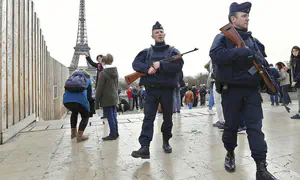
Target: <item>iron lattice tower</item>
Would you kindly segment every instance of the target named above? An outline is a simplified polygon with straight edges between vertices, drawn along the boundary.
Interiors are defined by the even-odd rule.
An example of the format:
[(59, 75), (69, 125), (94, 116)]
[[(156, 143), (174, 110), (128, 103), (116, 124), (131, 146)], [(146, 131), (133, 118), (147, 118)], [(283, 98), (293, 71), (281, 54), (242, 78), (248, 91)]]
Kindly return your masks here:
[[(90, 49), (88, 45), (87, 30), (86, 23), (85, 4), (85, 0), (80, 0), (79, 17), (78, 25), (78, 29), (76, 45), (74, 48), (75, 50), (72, 61), (69, 68), (74, 70), (78, 68), (78, 64), (80, 55), (85, 52), (89, 54)], [(87, 61), (87, 64), (89, 69), (92, 68), (91, 66)]]

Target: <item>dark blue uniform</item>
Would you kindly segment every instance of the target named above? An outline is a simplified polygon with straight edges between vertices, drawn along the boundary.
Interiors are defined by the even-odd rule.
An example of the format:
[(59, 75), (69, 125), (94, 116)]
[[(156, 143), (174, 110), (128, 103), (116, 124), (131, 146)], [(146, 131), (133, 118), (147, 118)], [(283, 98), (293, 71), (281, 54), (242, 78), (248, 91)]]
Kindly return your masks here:
[[(262, 98), (259, 91), (259, 87), (261, 79), (258, 73), (252, 75), (247, 71), (253, 66), (252, 59), (248, 55), (252, 55), (252, 51), (256, 52), (261, 56), (266, 57), (264, 46), (258, 40), (253, 38), (251, 32), (237, 31), (241, 36), (249, 48), (236, 48), (236, 45), (223, 34), (220, 34), (216, 36), (210, 50), (210, 56), (212, 59), (214, 73), (216, 77), (216, 82), (229, 87), (226, 91), (223, 88), (222, 97), (222, 104), (225, 121), (225, 127), (222, 140), (227, 151), (232, 152), (237, 146), (237, 132), (241, 117), (244, 121), (247, 128), (248, 139), (250, 147), (254, 160), (266, 160), (267, 145), (264, 139), (264, 135), (261, 129), (262, 127), (262, 123), (263, 115), (261, 103), (262, 103)], [(265, 60), (261, 64), (268, 64)]]
[[(177, 79), (177, 74), (181, 72), (183, 65), (183, 60), (176, 62), (165, 62), (161, 61), (159, 70), (153, 75), (149, 75), (142, 77), (140, 81), (140, 85), (144, 85), (146, 89), (146, 101), (144, 111), (145, 116), (143, 121), (142, 130), (139, 139), (141, 146), (149, 146), (151, 141), (153, 137), (153, 125), (156, 115), (159, 103), (161, 104), (163, 111), (163, 117), (164, 121), (162, 125), (161, 130), (164, 140), (169, 140), (172, 136), (172, 132), (171, 134), (173, 124), (172, 121), (173, 108), (172, 104), (173, 100), (173, 90), (177, 85), (178, 77)], [(169, 45), (162, 44), (158, 45), (152, 46), (152, 52), (149, 58), (148, 49), (141, 51), (136, 57), (132, 65), (135, 71), (147, 74), (150, 67), (151, 67), (152, 63), (176, 55), (180, 54), (178, 50), (169, 46)]]

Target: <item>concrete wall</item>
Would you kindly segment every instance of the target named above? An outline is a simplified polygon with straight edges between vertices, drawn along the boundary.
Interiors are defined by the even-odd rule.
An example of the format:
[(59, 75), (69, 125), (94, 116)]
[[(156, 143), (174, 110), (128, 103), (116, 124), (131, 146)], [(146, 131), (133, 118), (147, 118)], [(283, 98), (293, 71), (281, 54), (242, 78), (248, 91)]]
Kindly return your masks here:
[(46, 42), (41, 29), (38, 17), (34, 10), (34, 5), (32, 0), (0, 0), (0, 71), (0, 144), (5, 142), (24, 128), (38, 118), (43, 120), (56, 119), (60, 119), (66, 111), (62, 104), (62, 98), (64, 90), (63, 84), (68, 75), (68, 68), (63, 65), (54, 59), (47, 50)]

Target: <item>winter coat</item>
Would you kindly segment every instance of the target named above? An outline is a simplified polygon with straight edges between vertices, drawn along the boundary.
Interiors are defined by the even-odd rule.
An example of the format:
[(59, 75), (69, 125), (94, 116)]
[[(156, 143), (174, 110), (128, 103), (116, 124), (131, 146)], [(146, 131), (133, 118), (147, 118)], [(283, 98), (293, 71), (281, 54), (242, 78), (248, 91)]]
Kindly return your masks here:
[(279, 72), (280, 78), (279, 76), (278, 80), (280, 84), (280, 86), (289, 85), (290, 83), (290, 78), (288, 73), (283, 69), (282, 68)]
[(207, 94), (206, 88), (202, 87), (201, 89), (200, 87), (200, 96), (203, 97)]
[(296, 88), (300, 88), (300, 55), (298, 56), (294, 59), (296, 61), (292, 64), (293, 63), (289, 63), (291, 64), (291, 68), (292, 76), (293, 80), (291, 81), (296, 82), (297, 82), (295, 86)]
[(65, 91), (64, 95), (63, 96), (63, 104), (70, 103), (78, 103), (82, 105), (89, 113), (90, 111), (90, 107), (89, 100), (92, 99), (92, 87), (91, 83), (90, 76), (87, 72), (80, 71), (76, 71), (71, 75), (77, 75), (84, 76), (86, 80), (86, 87), (87, 89), (81, 92), (73, 92)]
[[(132, 66), (135, 71), (147, 74), (146, 76), (141, 77), (139, 85), (144, 85), (145, 87), (150, 86), (163, 87), (170, 88), (174, 88), (178, 87), (179, 79), (178, 81), (179, 74), (182, 70), (183, 64), (184, 64), (183, 60), (176, 61), (170, 62), (165, 61), (161, 61), (162, 59), (169, 58), (173, 56), (180, 55), (180, 53), (175, 47), (174, 50), (169, 54), (168, 55), (169, 48), (172, 48), (168, 45), (156, 45), (151, 47), (153, 51), (150, 58), (148, 56), (147, 58), (148, 50), (150, 49), (145, 49), (138, 54), (132, 64)], [(157, 72), (153, 75), (149, 75), (148, 72), (149, 68), (152, 66), (153, 62), (158, 62), (156, 61), (160, 61), (160, 67)]]
[(134, 88), (133, 88), (131, 92), (132, 94), (133, 99), (134, 98), (138, 98), (138, 89)]
[(107, 107), (114, 106), (118, 104), (118, 72), (116, 67), (111, 65), (105, 65), (103, 71), (101, 71), (99, 81), (96, 89), (95, 108), (98, 109), (99, 109), (99, 105), (102, 107)]
[(185, 102), (184, 100), (185, 104), (186, 104), (195, 102), (194, 101), (194, 96), (193, 92), (189, 90), (189, 92), (188, 90), (185, 94)]
[(126, 92), (128, 97), (128, 99), (134, 98), (133, 97), (132, 93), (130, 89), (129, 88)]

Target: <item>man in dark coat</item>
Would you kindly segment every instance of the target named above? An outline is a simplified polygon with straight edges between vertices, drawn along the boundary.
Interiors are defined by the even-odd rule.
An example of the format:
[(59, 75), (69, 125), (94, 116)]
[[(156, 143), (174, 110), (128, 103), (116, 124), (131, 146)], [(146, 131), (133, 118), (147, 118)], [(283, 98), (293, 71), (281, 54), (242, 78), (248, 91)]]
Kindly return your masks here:
[(163, 140), (163, 149), (165, 153), (172, 153), (172, 148), (169, 143), (169, 140), (172, 136), (172, 128), (173, 124), (172, 120), (173, 110), (173, 90), (177, 87), (178, 83), (177, 74), (182, 71), (183, 64), (183, 60), (174, 62), (160, 61), (180, 54), (180, 52), (175, 48), (165, 43), (165, 34), (162, 25), (158, 22), (155, 23), (152, 28), (152, 37), (155, 41), (155, 45), (140, 52), (138, 54), (132, 64), (134, 70), (148, 75), (141, 77), (140, 84), (145, 86), (147, 96), (144, 111), (145, 116), (143, 121), (142, 130), (139, 139), (141, 146), (139, 150), (131, 152), (134, 158), (142, 158), (146, 159), (150, 158), (149, 147), (153, 137), (153, 131), (154, 123), (159, 103), (161, 104), (163, 111), (163, 123), (161, 129)]
[[(272, 79), (276, 79), (277, 80), (280, 76), (278, 70), (273, 67), (273, 64), (268, 65), (270, 66), (271, 76), (274, 78)], [(275, 102), (277, 107), (279, 105), (279, 101), (278, 98), (279, 98), (277, 94), (273, 95), (270, 95), (271, 105), (274, 106), (274, 102)]]
[[(246, 124), (249, 144), (252, 158), (255, 160), (257, 169), (256, 176), (256, 180), (271, 180), (276, 179), (272, 174), (267, 171), (266, 155), (267, 153), (267, 146), (262, 129), (262, 121), (263, 117), (262, 106), (262, 99), (259, 90), (259, 86), (262, 79), (258, 73), (252, 73), (253, 63), (254, 52), (258, 54), (261, 57), (266, 57), (264, 45), (256, 39), (252, 37), (252, 33), (248, 31), (249, 15), (251, 7), (251, 3), (247, 2), (240, 4), (235, 2), (230, 5), (229, 21), (237, 31), (246, 44), (246, 47), (237, 48), (233, 42), (222, 33), (218, 34), (215, 38), (210, 50), (210, 56), (212, 60), (213, 70), (216, 80), (217, 93), (218, 92), (222, 93), (222, 104), (225, 122), (225, 127), (222, 139), (227, 152), (224, 165), (225, 169), (229, 172), (235, 172), (235, 156), (234, 151), (237, 146), (237, 132), (241, 117), (241, 115)], [(268, 67), (268, 64), (264, 58), (262, 64)]]

